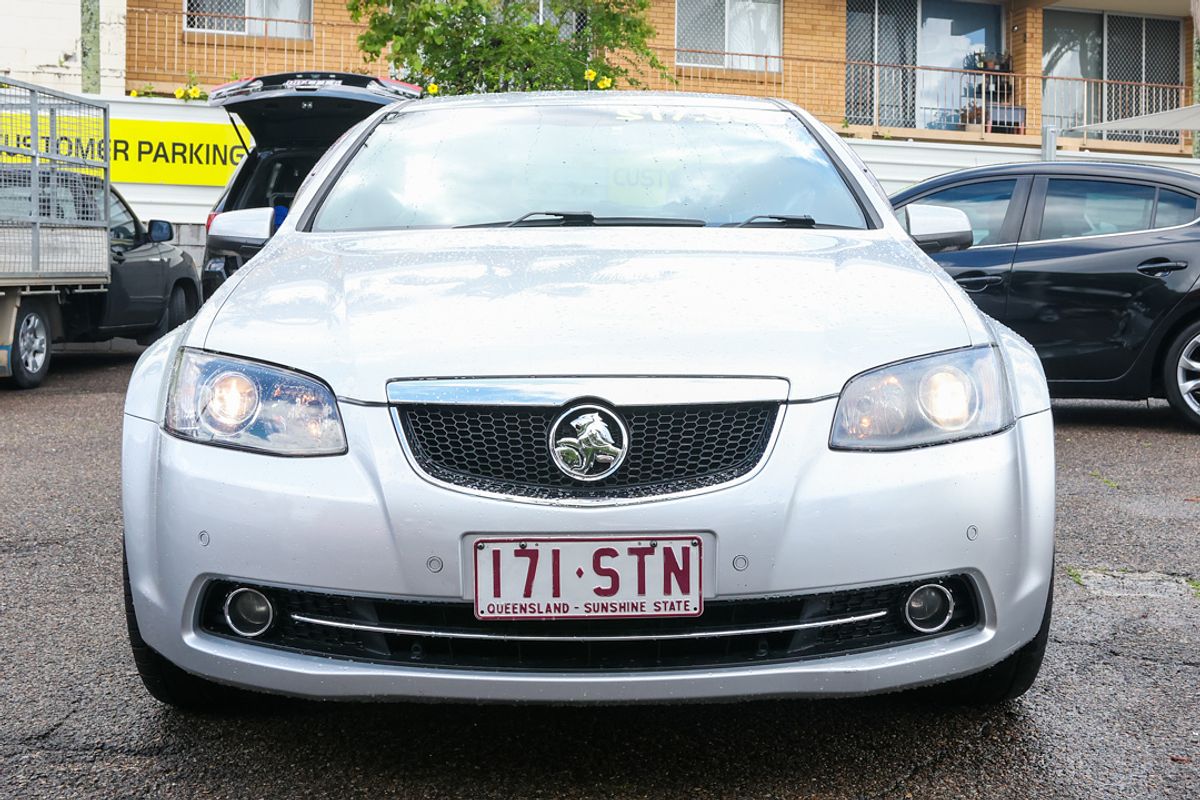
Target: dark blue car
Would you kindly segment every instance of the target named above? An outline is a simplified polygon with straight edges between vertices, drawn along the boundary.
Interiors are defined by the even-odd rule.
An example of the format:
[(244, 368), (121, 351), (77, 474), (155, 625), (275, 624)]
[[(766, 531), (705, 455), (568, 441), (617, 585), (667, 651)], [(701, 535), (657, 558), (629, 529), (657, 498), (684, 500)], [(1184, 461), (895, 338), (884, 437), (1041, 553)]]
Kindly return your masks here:
[(1133, 399), (1164, 396), (1182, 416), (1200, 427), (1200, 177), (1180, 171), (1137, 165), (1053, 162), (992, 166), (961, 171), (933, 178), (898, 193), (891, 199), (897, 210), (914, 203), (948, 206), (965, 211), (972, 225), (973, 243), (968, 249), (931, 254), (984, 311), (1021, 334), (1038, 350), (1055, 397)]

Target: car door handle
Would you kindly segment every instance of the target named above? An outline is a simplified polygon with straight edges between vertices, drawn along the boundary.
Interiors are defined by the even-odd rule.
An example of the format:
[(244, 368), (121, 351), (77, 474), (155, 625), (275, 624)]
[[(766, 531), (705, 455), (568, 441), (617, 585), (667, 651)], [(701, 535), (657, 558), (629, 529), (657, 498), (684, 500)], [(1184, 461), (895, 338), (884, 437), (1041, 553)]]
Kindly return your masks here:
[(1003, 283), (1003, 277), (998, 275), (979, 275), (975, 276), (963, 276), (955, 278), (956, 282), (967, 292), (979, 292), (984, 290), (989, 286), (997, 285)]
[(1161, 259), (1150, 259), (1138, 265), (1137, 270), (1141, 273), (1155, 277), (1164, 277), (1173, 272), (1187, 269), (1189, 263), (1185, 261), (1172, 261)]

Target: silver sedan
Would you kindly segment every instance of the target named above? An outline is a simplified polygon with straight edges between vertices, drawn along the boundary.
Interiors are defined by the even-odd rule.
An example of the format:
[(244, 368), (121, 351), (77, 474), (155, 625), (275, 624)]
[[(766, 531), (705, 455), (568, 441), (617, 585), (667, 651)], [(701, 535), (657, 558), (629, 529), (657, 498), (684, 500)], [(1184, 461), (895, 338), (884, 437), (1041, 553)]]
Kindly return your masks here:
[(129, 631), (140, 674), (153, 696), (174, 706), (211, 707), (251, 690), (320, 698), (437, 698), (476, 701), (606, 702), (865, 694), (941, 682), (954, 697), (989, 703), (1021, 695), (1032, 683), (1043, 659), (1050, 617), (1054, 506), (1053, 441), (1046, 382), (1032, 348), (978, 310), (925, 253), (970, 242), (962, 213), (929, 207), (897, 220), (874, 179), (837, 136), (800, 109), (776, 100), (597, 91), (586, 94), (482, 96), (395, 104), (355, 127), (314, 167), (277, 231), (278, 209), (247, 209), (216, 217), (214, 234), (270, 242), (193, 319), (144, 353), (132, 378), (125, 409), (123, 478)]

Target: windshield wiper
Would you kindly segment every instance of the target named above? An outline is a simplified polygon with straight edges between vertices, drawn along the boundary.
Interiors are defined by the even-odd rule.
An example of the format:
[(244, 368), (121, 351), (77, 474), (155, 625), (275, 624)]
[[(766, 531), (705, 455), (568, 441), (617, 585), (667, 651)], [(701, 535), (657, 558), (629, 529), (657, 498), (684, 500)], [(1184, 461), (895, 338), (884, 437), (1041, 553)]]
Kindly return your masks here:
[(586, 211), (537, 211), (527, 213), (513, 220), (453, 226), (459, 228), (504, 227), (549, 227), (572, 226), (682, 226), (701, 227), (706, 224), (704, 220), (697, 219), (666, 217), (645, 217), (629, 216), (597, 217)]
[(814, 229), (818, 228), (829, 229), (852, 229), (853, 226), (817, 222), (811, 215), (762, 214), (753, 216), (739, 223), (734, 223), (732, 227), (762, 226), (767, 227), (801, 228)]
[(808, 215), (793, 215), (763, 214), (753, 216), (737, 224), (736, 227), (746, 227), (764, 221), (784, 227), (814, 228), (816, 224), (815, 219)]

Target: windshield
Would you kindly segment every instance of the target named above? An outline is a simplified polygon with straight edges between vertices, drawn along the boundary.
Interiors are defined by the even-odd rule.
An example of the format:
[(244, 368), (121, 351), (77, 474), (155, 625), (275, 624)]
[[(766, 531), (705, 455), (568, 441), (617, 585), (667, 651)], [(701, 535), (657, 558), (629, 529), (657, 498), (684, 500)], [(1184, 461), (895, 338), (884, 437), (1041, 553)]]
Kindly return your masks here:
[(594, 106), (559, 105), (429, 109), (401, 113), (377, 126), (340, 176), (316, 216), (312, 230), (334, 231), (499, 224), (520, 220), (533, 212), (578, 212), (624, 224), (650, 224), (671, 218), (720, 225), (742, 224), (754, 217), (810, 217), (814, 226), (866, 227), (862, 209), (828, 156), (802, 122), (786, 110), (598, 104)]

